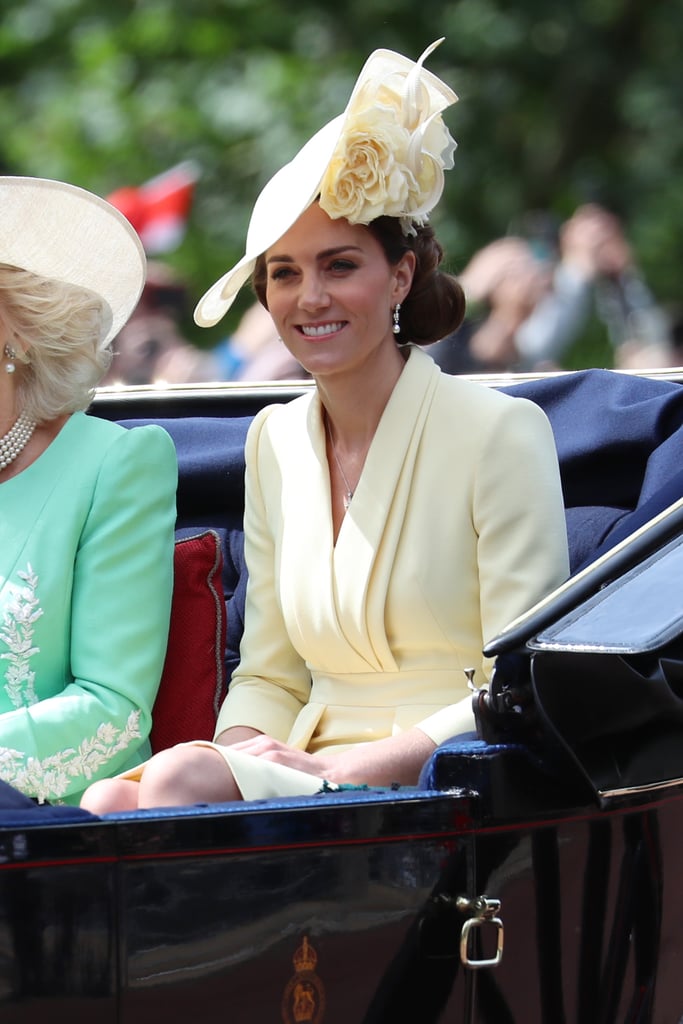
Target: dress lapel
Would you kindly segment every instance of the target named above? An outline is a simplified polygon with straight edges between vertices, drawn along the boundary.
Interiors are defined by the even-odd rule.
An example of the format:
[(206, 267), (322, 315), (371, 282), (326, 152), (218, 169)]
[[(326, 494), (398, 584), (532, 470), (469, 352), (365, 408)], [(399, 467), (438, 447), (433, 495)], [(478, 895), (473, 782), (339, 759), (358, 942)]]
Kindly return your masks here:
[(271, 439), (277, 454), (277, 463), (285, 467), (282, 476), (282, 540), (280, 548), (280, 589), (282, 609), (292, 641), (300, 650), (314, 648), (327, 642), (334, 644), (341, 627), (337, 620), (333, 575), (333, 555), (334, 551), (329, 472), (326, 455), (322, 408), (316, 392), (310, 396), (291, 403)]
[(395, 670), (396, 666), (385, 632), (385, 609), (387, 589), (411, 490), (411, 484), (424, 426), (440, 374), (432, 359), (414, 347), (385, 409), (370, 447), (359, 483), (339, 534), (334, 552), (334, 573), (338, 614), (349, 640), (375, 670)]
[(410, 495), (411, 482), (423, 429), (440, 374), (432, 359), (418, 349), (413, 349), (382, 416), (349, 509), (334, 546), (329, 477), (321, 403), (317, 393), (291, 403), (285, 420), (273, 440), (280, 464), (287, 466), (282, 478), (283, 532), (280, 581), (282, 605), (292, 642), (320, 665), (345, 665), (345, 671), (395, 670), (396, 666), (385, 631), (384, 612), (392, 565)]

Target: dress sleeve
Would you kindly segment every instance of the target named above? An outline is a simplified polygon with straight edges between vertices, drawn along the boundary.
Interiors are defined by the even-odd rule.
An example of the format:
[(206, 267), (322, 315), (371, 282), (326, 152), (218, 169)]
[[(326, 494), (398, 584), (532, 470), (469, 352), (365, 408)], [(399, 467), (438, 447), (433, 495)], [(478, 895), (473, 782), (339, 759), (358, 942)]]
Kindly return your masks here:
[[(569, 574), (567, 534), (559, 467), (553, 433), (545, 412), (527, 399), (514, 398), (500, 407), (499, 415), (489, 421), (477, 468), (473, 497), (473, 520), (478, 539), (477, 552), (482, 633), (485, 644), (552, 590), (566, 580)], [(469, 697), (462, 702), (440, 711), (420, 724), (420, 728), (438, 743), (475, 726)], [(488, 676), (492, 671), (492, 660), (483, 665)]]
[[(279, 602), (275, 542), (278, 524), (269, 520), (263, 498), (261, 480), (267, 476), (271, 487), (280, 474), (264, 428), (270, 410), (266, 408), (256, 416), (250, 428), (246, 443), (245, 512), (244, 520), (245, 554), (248, 571), (243, 635), (240, 647), (240, 661), (232, 676), (229, 689), (218, 718), (215, 736), (233, 726), (248, 726), (284, 742), (288, 739), (293, 723), (310, 696), (311, 681), (309, 669), (290, 642)], [(274, 501), (268, 504), (274, 507), (279, 503)]]
[(31, 706), (0, 715), (0, 776), (20, 790), (41, 800), (76, 802), (87, 785), (137, 763), (147, 757), (152, 707), (158, 689), (166, 650), (172, 589), (177, 463), (173, 440), (159, 427), (150, 425), (121, 432), (104, 454), (87, 519), (83, 525), (73, 570), (70, 665), (65, 667), (65, 690)]
[(526, 399), (514, 398), (489, 434), (478, 465), (474, 501), (474, 521), (478, 539), (478, 561), (480, 580), (480, 610), (484, 643), (490, 641), (511, 622), (566, 579), (570, 575), (565, 513), (557, 453), (550, 423), (541, 408)]

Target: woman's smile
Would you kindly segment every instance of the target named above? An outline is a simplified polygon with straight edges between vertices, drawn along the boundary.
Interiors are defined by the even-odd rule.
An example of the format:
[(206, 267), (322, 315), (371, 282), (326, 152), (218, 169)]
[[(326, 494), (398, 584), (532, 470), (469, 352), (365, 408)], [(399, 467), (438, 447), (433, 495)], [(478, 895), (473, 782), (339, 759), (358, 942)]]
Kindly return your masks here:
[(335, 334), (342, 330), (346, 324), (346, 321), (335, 321), (331, 322), (310, 324), (301, 324), (296, 327), (305, 337), (312, 340), (319, 339), (323, 339)]

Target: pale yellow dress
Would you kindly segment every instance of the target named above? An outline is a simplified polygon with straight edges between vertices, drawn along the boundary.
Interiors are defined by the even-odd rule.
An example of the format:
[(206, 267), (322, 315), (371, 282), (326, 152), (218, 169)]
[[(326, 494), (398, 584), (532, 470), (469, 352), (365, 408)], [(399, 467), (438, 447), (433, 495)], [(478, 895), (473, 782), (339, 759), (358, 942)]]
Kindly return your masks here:
[[(247, 438), (245, 541), (249, 578), (241, 659), (219, 717), (216, 736), (231, 726), (249, 726), (311, 753), (376, 740), (417, 726), (437, 743), (474, 726), (465, 670), (473, 666), (480, 684), (492, 670), (481, 654), (485, 642), (565, 578), (569, 572), (564, 512), (556, 452), (549, 420), (536, 404), (442, 373), (426, 353), (414, 347), (384, 412), (346, 517), (334, 544), (322, 408), (317, 392), (259, 412)], [(216, 746), (229, 763), (245, 799), (309, 793), (320, 789), (321, 778), (272, 764), (224, 746)]]

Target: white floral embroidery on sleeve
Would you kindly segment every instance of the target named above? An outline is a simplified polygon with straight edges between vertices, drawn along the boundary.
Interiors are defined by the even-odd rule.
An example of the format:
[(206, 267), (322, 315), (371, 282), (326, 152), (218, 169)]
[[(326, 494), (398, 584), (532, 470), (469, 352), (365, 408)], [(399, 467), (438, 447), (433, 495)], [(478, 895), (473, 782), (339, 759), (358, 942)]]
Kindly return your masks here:
[(130, 712), (125, 728), (119, 729), (110, 722), (100, 724), (95, 735), (84, 739), (77, 749), (70, 748), (57, 752), (42, 759), (25, 755), (21, 751), (8, 747), (0, 747), (0, 778), (27, 795), (37, 798), (39, 802), (59, 799), (67, 793), (71, 781), (79, 777), (84, 779), (84, 788), (87, 781), (92, 780), (96, 772), (116, 754), (129, 746), (132, 740), (141, 737), (139, 726), (140, 710)]
[(35, 674), (30, 668), (30, 658), (41, 649), (33, 644), (34, 624), (43, 614), (37, 595), (38, 576), (34, 572), (29, 563), (26, 570), (17, 573), (24, 585), (16, 588), (5, 610), (4, 623), (0, 629), (0, 638), (7, 644), (8, 651), (0, 653), (0, 659), (10, 661), (5, 677), (6, 681), (5, 690), (14, 708), (28, 707), (36, 703), (38, 699), (35, 690)]

